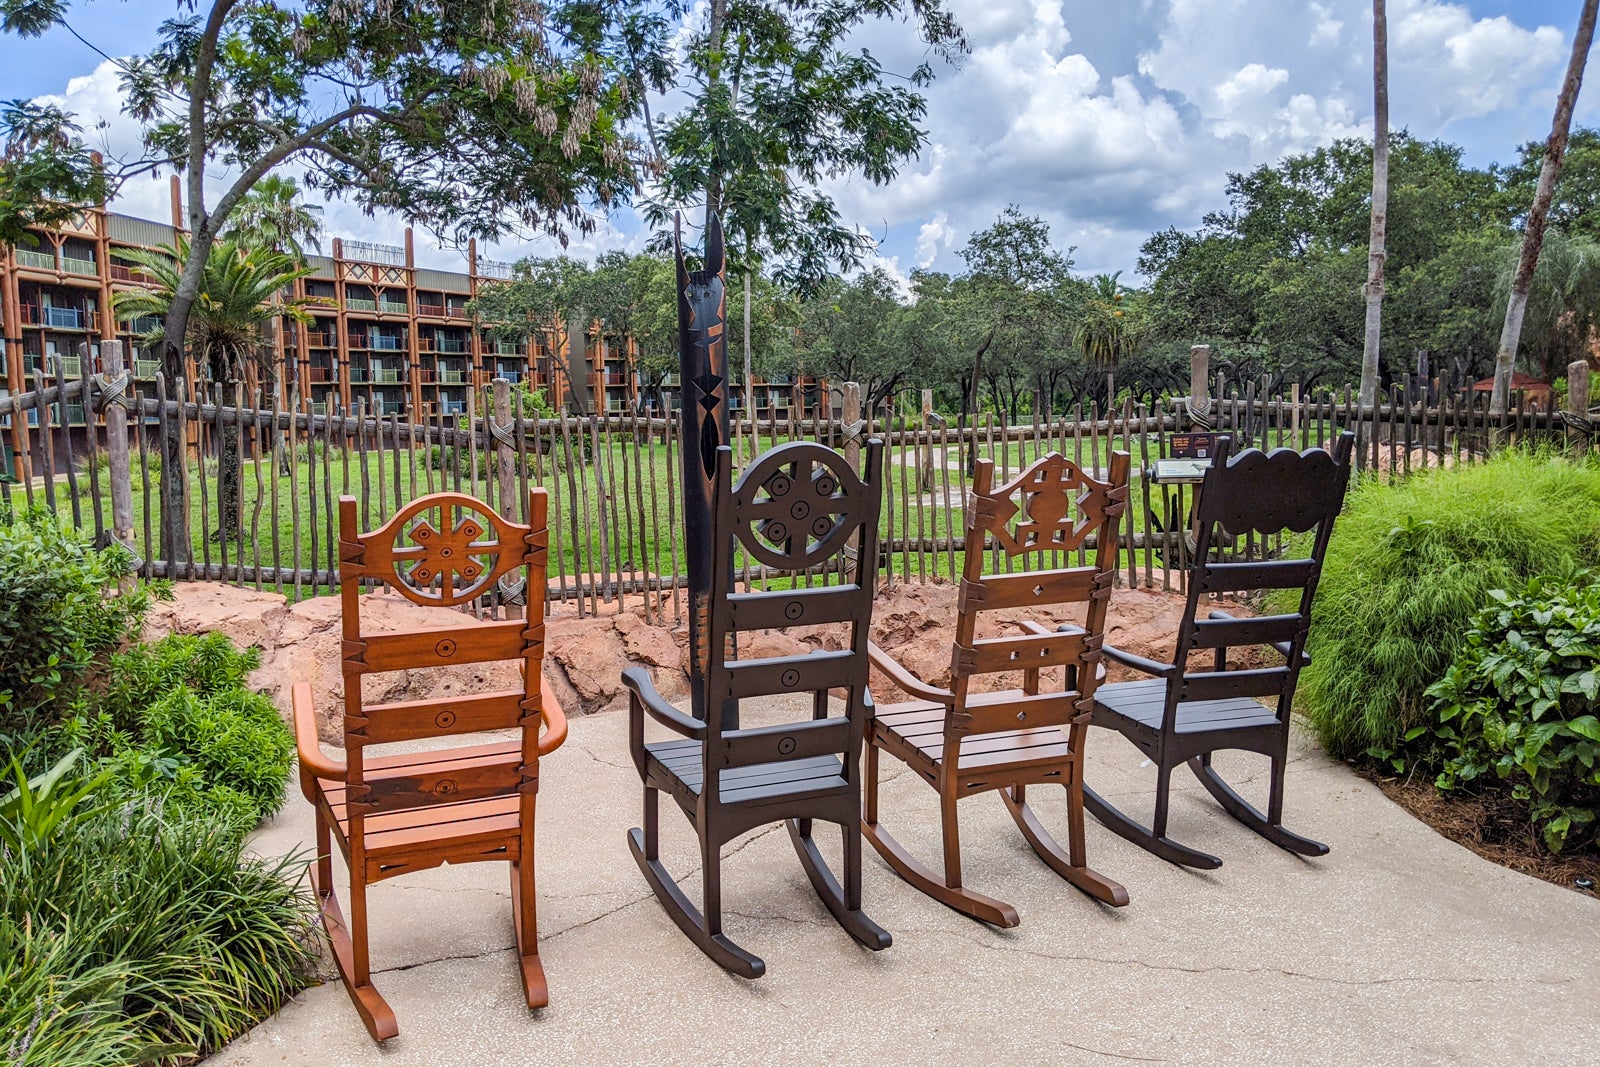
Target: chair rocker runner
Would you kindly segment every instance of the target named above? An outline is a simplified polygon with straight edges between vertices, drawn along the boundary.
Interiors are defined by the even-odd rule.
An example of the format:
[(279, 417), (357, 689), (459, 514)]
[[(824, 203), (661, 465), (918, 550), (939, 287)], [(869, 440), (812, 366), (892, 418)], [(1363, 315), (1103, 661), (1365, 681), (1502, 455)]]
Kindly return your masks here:
[[(1281, 822), (1293, 695), (1301, 669), (1309, 662), (1305, 649), (1311, 607), (1329, 539), (1348, 484), (1355, 435), (1346, 432), (1325, 449), (1232, 452), (1230, 437), (1223, 437), (1200, 488), (1196, 514), (1197, 546), (1189, 574), (1185, 619), (1170, 663), (1160, 663), (1105, 645), (1105, 657), (1153, 677), (1101, 686), (1095, 696), (1091, 724), (1122, 732), (1156, 765), (1157, 781), (1153, 823), (1147, 829), (1086, 787), (1085, 805), (1106, 827), (1165, 860), (1200, 869), (1219, 868), (1221, 860), (1168, 837), (1170, 775), (1185, 762), (1227, 813), (1281, 848), (1306, 856), (1326, 855), (1328, 846), (1288, 831)], [(1226, 748), (1265, 754), (1272, 763), (1267, 810), (1265, 814), (1244, 800), (1212, 767), (1212, 753)], [(1219, 593), (1245, 593), (1272, 590), (1300, 590), (1294, 611), (1242, 619), (1220, 609), (1199, 616), (1200, 603)], [(1309, 550), (1302, 558), (1227, 560), (1219, 551), (1248, 533), (1265, 537), (1285, 532), (1311, 535), (1303, 542)], [(1227, 649), (1253, 646), (1279, 654), (1284, 664), (1254, 669), (1228, 668)], [(1214, 670), (1196, 672), (1188, 668), (1190, 653), (1214, 650)], [(1276, 698), (1273, 708), (1260, 702), (1263, 697)]]
[[(700, 622), (698, 645), (690, 651), (694, 715), (681, 713), (658, 694), (647, 673), (635, 667), (621, 676), (630, 693), (630, 748), (644, 785), (644, 826), (630, 831), (629, 846), (651, 888), (677, 926), (714, 961), (735, 974), (754, 979), (765, 972), (765, 963), (723, 934), (721, 903), (721, 847), (756, 826), (784, 820), (801, 862), (824, 905), (855, 940), (871, 950), (889, 947), (891, 936), (863, 914), (859, 760), (866, 720), (871, 716), (867, 646), (875, 575), (883, 445), (875, 439), (866, 445), (866, 478), (857, 477), (836, 451), (808, 441), (782, 445), (758, 457), (734, 486), (731, 476), (731, 448), (717, 448), (711, 501), (714, 560), (709, 593), (690, 605)], [(703, 905), (697, 910), (659, 859), (658, 795), (664, 791), (677, 803), (697, 832), (702, 860)], [(739, 659), (734, 646), (738, 632), (825, 624), (848, 623), (849, 641), (843, 649), (788, 657)], [(754, 562), (785, 572), (806, 570), (833, 562), (841, 583), (780, 591), (735, 593), (731, 584), (735, 538)], [(740, 729), (738, 704), (744, 699), (787, 693), (812, 694), (812, 720)], [(843, 835), (842, 881), (828, 868), (812, 838), (813, 821), (837, 823)], [(679, 734), (676, 740), (646, 742), (645, 716)], [(845, 715), (829, 715), (829, 691), (844, 690)], [(853, 541), (857, 553), (852, 564), (842, 557)]]
[[(527, 1004), (533, 1009), (547, 1004), (548, 991), (538, 952), (535, 912), (534, 820), (540, 758), (562, 744), (567, 722), (542, 675), (547, 544), (547, 497), (541, 488), (530, 492), (527, 526), (509, 522), (472, 497), (444, 492), (415, 500), (376, 532), (359, 533), (355, 498), (340, 499), (340, 564), (343, 627), (344, 759), (329, 758), (320, 750), (310, 684), (295, 685), (292, 698), (302, 791), (316, 810), (317, 851), (310, 873), (341, 978), (373, 1039), (383, 1041), (399, 1032), (394, 1014), (372, 983), (368, 947), (367, 886), (380, 880), (444, 864), (491, 860), (510, 862), (513, 917)], [(362, 581), (386, 584), (416, 604), (447, 607), (468, 603), (517, 570), (523, 570), (528, 593), (525, 619), (378, 634), (362, 627)], [(512, 690), (388, 704), (365, 704), (361, 685), (364, 674), (515, 659), (521, 661), (522, 686)], [(366, 747), (511, 728), (521, 731), (518, 740), (397, 755), (368, 755)], [(350, 915), (347, 923), (333, 889), (331, 842), (336, 841), (350, 872)]]
[[(882, 707), (867, 729), (865, 834), (890, 866), (913, 886), (954, 909), (996, 926), (1011, 927), (1020, 922), (1014, 907), (964, 886), (956, 807), (964, 797), (996, 789), (1025, 838), (1048, 866), (1091, 897), (1116, 907), (1129, 902), (1125, 889), (1086, 866), (1082, 792), (1082, 765), (1085, 724), (1098, 679), (1097, 666), (1118, 554), (1117, 528), (1126, 506), (1129, 458), (1123, 451), (1110, 455), (1109, 481), (1099, 481), (1055, 452), (1041, 458), (1011, 482), (995, 488), (993, 460), (979, 460), (967, 502), (964, 560), (949, 690), (922, 682), (874, 644), (870, 650), (873, 663), (914, 700)], [(935, 873), (911, 855), (879, 822), (879, 751), (900, 759), (939, 792), (944, 874)], [(1053, 631), (1035, 622), (1024, 623), (1024, 634), (977, 639), (977, 621), (983, 611), (1084, 603), (1085, 624)], [(983, 575), (989, 538), (1008, 557), (1022, 556), (1079, 550), (1091, 534), (1097, 539), (1093, 565)], [(1063, 850), (1025, 801), (1028, 785), (1063, 785), (1068, 795), (1068, 846)], [(971, 682), (980, 675), (1022, 669), (1023, 688), (993, 693), (972, 693)], [(1062, 689), (1041, 690), (1041, 669), (1063, 668)]]

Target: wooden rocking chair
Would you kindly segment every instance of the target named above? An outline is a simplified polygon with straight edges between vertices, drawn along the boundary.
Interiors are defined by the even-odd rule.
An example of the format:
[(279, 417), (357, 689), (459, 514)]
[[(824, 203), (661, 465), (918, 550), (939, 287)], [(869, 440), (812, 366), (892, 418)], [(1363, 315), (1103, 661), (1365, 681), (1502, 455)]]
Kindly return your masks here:
[[(957, 816), (960, 799), (996, 789), (1027, 841), (1048, 866), (1089, 895), (1115, 907), (1128, 903), (1126, 890), (1086, 866), (1081, 772), (1086, 718), (1097, 683), (1097, 664), (1117, 559), (1117, 528), (1126, 506), (1130, 457), (1122, 451), (1110, 456), (1109, 481), (1099, 481), (1056, 453), (1044, 456), (1011, 482), (995, 489), (993, 460), (979, 460), (965, 512), (967, 534), (949, 690), (920, 681), (875, 644), (869, 648), (873, 663), (914, 700), (880, 708), (867, 733), (865, 835), (901, 877), (938, 901), (975, 918), (1004, 928), (1020, 922), (1014, 907), (963, 886)], [(939, 792), (943, 838), (944, 876), (925, 867), (888, 833), (878, 820), (879, 750), (902, 760)], [(1033, 621), (1025, 634), (977, 640), (977, 617), (985, 610), (1085, 603), (1085, 625), (1052, 630)], [(1008, 556), (1078, 550), (1091, 534), (1097, 539), (1093, 565), (983, 576), (987, 539)], [(1068, 847), (1062, 850), (1027, 804), (1025, 790), (1029, 784), (1063, 785), (1068, 793)], [(1023, 689), (973, 694), (969, 688), (975, 676), (1022, 669)], [(1058, 691), (1041, 692), (1040, 669), (1063, 667), (1065, 685)]]
[[(1326, 855), (1328, 847), (1282, 827), (1284, 774), (1287, 761), (1292, 701), (1299, 673), (1310, 658), (1304, 652), (1312, 604), (1329, 537), (1343, 501), (1350, 474), (1354, 435), (1346, 432), (1328, 449), (1231, 452), (1231, 438), (1221, 437), (1214, 461), (1200, 486), (1196, 517), (1197, 547), (1189, 574), (1185, 619), (1170, 663), (1157, 662), (1105, 645), (1105, 657), (1154, 677), (1102, 686), (1095, 696), (1091, 724), (1117, 730), (1134, 743), (1156, 765), (1157, 783), (1152, 827), (1140, 825), (1086, 787), (1085, 806), (1109, 829), (1165, 860), (1200, 869), (1216, 869), (1222, 860), (1172, 840), (1167, 831), (1171, 771), (1184, 762), (1228, 813), (1280, 847), (1307, 856)], [(1269, 798), (1265, 815), (1240, 797), (1212, 767), (1212, 753), (1229, 748), (1265, 754), (1271, 762)], [(1276, 535), (1286, 530), (1299, 534), (1313, 531), (1305, 557), (1230, 561), (1212, 557), (1238, 535)], [(1200, 604), (1216, 594), (1299, 589), (1295, 611), (1252, 618), (1238, 618), (1220, 609), (1199, 617)], [(1252, 646), (1273, 650), (1285, 659), (1282, 665), (1256, 669), (1229, 669), (1227, 649)], [(1214, 671), (1190, 671), (1190, 652), (1214, 650)], [(1275, 697), (1274, 707), (1259, 702), (1261, 697)]]
[[(472, 497), (443, 492), (417, 499), (377, 531), (359, 534), (355, 498), (340, 499), (340, 566), (343, 624), (344, 760), (330, 759), (319, 748), (310, 684), (295, 685), (292, 698), (302, 791), (316, 809), (317, 854), (310, 872), (340, 975), (372, 1038), (381, 1042), (399, 1032), (394, 1014), (372, 983), (369, 965), (367, 886), (379, 880), (448, 863), (510, 861), (513, 919), (528, 1007), (544, 1007), (549, 995), (538, 952), (535, 912), (534, 817), (540, 758), (563, 743), (567, 721), (542, 676), (547, 542), (547, 499), (543, 489), (533, 489), (527, 526), (509, 522)], [(376, 634), (362, 627), (362, 580), (384, 583), (418, 605), (455, 606), (480, 596), (520, 569), (526, 573), (526, 619)], [(367, 673), (520, 659), (523, 685), (515, 690), (388, 704), (364, 704), (361, 680)], [(366, 747), (518, 727), (521, 737), (510, 742), (368, 757)], [(336, 840), (350, 871), (350, 921), (346, 923), (333, 890), (330, 839)]]
[[(731, 485), (731, 448), (716, 449), (712, 501), (715, 556), (709, 595), (690, 607), (700, 620), (698, 647), (692, 649), (692, 716), (679, 711), (660, 697), (647, 673), (634, 667), (621, 676), (630, 692), (630, 751), (644, 783), (644, 827), (630, 830), (629, 846), (650, 886), (673, 921), (703, 952), (729, 971), (751, 980), (764, 974), (766, 964), (722, 933), (720, 852), (723, 844), (758, 826), (783, 820), (816, 893), (843, 928), (863, 946), (877, 951), (891, 944), (891, 936), (862, 913), (859, 760), (866, 721), (871, 715), (867, 645), (874, 589), (883, 444), (875, 439), (866, 445), (866, 478), (859, 478), (836, 452), (817, 443), (795, 442), (767, 451)], [(665, 791), (683, 810), (698, 835), (702, 862), (703, 910), (697, 910), (659, 860), (658, 793)], [(849, 623), (849, 643), (841, 650), (778, 658), (739, 659), (733, 646), (739, 631)], [(732, 587), (732, 551), (735, 537), (755, 562), (783, 571), (802, 571), (834, 561), (848, 582), (782, 591), (736, 593)], [(813, 720), (740, 729), (739, 701), (788, 692), (812, 694)], [(813, 820), (837, 823), (843, 834), (843, 882), (831, 873), (811, 836)], [(645, 742), (645, 715), (682, 736), (674, 741)], [(829, 716), (829, 691), (844, 689), (844, 716)], [(852, 564), (841, 558), (853, 541), (856, 554)]]

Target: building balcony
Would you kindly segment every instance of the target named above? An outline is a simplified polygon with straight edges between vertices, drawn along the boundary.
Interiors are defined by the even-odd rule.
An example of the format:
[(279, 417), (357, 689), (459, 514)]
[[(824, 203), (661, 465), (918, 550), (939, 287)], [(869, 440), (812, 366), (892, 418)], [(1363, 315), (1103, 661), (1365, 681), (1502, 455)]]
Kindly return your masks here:
[(493, 377), (506, 379), (509, 383), (518, 383), (522, 381), (525, 373), (519, 369), (501, 369), (494, 372)]
[(57, 270), (57, 262), (54, 252), (42, 252), (18, 248), (15, 253), (18, 266), (39, 269), (52, 270)]
[(369, 347), (376, 350), (393, 351), (405, 350), (408, 346), (407, 339), (403, 337), (389, 336), (373, 333), (369, 338)]
[(441, 384), (465, 384), (467, 378), (465, 370), (443, 369), (438, 370), (438, 379)]
[(160, 359), (134, 359), (133, 364), (133, 371), (135, 378), (143, 380), (154, 379), (160, 370)]
[(329, 406), (327, 401), (312, 401), (309, 406), (311, 414), (315, 416), (326, 416), (329, 412)]
[(95, 260), (69, 256), (64, 253), (61, 258), (62, 269), (69, 273), (91, 276), (98, 276), (99, 270)]
[[(348, 310), (353, 311), (376, 312), (378, 309), (378, 304), (376, 300), (347, 297), (345, 300), (345, 306)], [(333, 306), (337, 306), (335, 301)]]
[(377, 310), (384, 313), (405, 315), (409, 313), (409, 307), (407, 303), (403, 301), (383, 300), (377, 301)]
[(406, 381), (406, 375), (403, 369), (375, 366), (370, 369), (370, 376), (368, 380), (375, 383), (396, 384)]
[(368, 341), (368, 337), (366, 334), (350, 333), (346, 337), (347, 345), (350, 349), (359, 349), (364, 350), (370, 347)]
[(308, 369), (308, 380), (313, 383), (330, 383), (338, 381), (335, 368), (327, 366), (313, 366)]
[(468, 343), (466, 339), (460, 338), (437, 337), (434, 342), (437, 351), (441, 353), (455, 353), (460, 354), (468, 351)]
[(468, 315), (465, 307), (451, 306), (447, 306), (444, 310), (444, 315), (446, 318), (459, 319), (466, 319)]
[(332, 308), (338, 308), (338, 301), (336, 296), (324, 294), (309, 294), (304, 298), (307, 303), (314, 305)]
[(441, 304), (434, 304), (419, 300), (417, 307), (417, 313), (420, 316), (431, 317), (445, 317), (445, 306)]
[(522, 345), (516, 342), (501, 341), (494, 344), (494, 352), (498, 355), (521, 355), (523, 351)]
[(138, 283), (148, 283), (150, 280), (149, 276), (139, 269), (118, 264), (112, 263), (109, 268), (111, 278), (115, 281)]
[(67, 425), (85, 425), (85, 409), (82, 403), (71, 402), (64, 405), (64, 420)]

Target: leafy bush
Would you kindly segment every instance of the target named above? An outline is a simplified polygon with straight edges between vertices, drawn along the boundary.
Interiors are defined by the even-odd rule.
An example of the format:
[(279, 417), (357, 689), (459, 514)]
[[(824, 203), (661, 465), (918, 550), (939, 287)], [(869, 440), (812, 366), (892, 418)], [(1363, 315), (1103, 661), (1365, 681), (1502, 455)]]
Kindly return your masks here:
[(1593, 842), (1600, 808), (1600, 630), (1600, 590), (1592, 575), (1579, 575), (1572, 585), (1561, 586), (1534, 579), (1519, 597), (1493, 590), (1493, 603), (1477, 614), (1460, 657), (1428, 691), (1438, 723), (1409, 730), (1407, 740), (1422, 748), (1428, 763), (1443, 764), (1436, 782), (1441, 790), (1475, 790), (1509, 786), (1514, 799), (1530, 804), (1530, 817), (1552, 851)]
[(199, 804), (222, 811), (249, 828), (280, 808), (294, 749), (293, 738), (270, 698), (249, 689), (246, 675), (260, 664), (257, 649), (238, 650), (225, 634), (170, 635), (154, 643), (141, 644), (111, 657), (106, 686), (93, 702), (93, 709), (67, 725), (69, 737), (119, 767), (118, 782), (123, 789), (163, 791), (172, 806)]
[(1408, 730), (1434, 722), (1425, 692), (1461, 654), (1474, 616), (1490, 600), (1490, 590), (1522, 588), (1532, 576), (1559, 578), (1600, 562), (1600, 464), (1509, 450), (1480, 465), (1424, 471), (1390, 485), (1368, 480), (1353, 487), (1334, 532), (1316, 599), (1308, 648), (1314, 661), (1302, 674), (1297, 706), (1308, 715), (1326, 748), (1337, 757), (1360, 757), (1370, 748), (1395, 749)]
[(48, 1034), (55, 1044), (16, 1059), (36, 1064), (129, 1063), (173, 1053), (172, 1044), (200, 1051), (217, 1048), (271, 1012), (309, 980), (318, 960), (314, 903), (296, 879), (298, 860), (269, 861), (244, 854), (242, 834), (232, 822), (201, 811), (173, 812), (149, 803), (134, 802), (74, 820), (56, 837), (7, 860), (7, 877), (0, 881), (0, 1034)]
[(131, 557), (120, 546), (97, 551), (85, 535), (69, 527), (48, 510), (40, 509), (15, 514), (0, 508), (0, 730), (17, 730), (48, 706), (69, 698), (96, 655), (116, 646), (132, 636), (149, 605), (151, 592), (145, 589), (118, 595), (117, 583), (131, 572)]

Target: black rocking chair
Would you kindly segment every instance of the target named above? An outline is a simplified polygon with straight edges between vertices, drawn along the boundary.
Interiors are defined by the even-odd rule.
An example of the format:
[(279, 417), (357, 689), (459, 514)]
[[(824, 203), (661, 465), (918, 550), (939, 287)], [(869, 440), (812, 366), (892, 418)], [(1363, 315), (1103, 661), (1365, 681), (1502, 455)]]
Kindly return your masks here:
[[(757, 826), (783, 820), (810, 880), (826, 907), (850, 935), (870, 950), (887, 948), (891, 936), (862, 913), (861, 781), (858, 769), (866, 724), (872, 713), (867, 645), (875, 580), (883, 444), (875, 439), (866, 445), (866, 478), (857, 477), (838, 453), (822, 445), (799, 441), (773, 449), (758, 458), (732, 486), (730, 448), (718, 448), (712, 502), (715, 559), (709, 595), (691, 608), (700, 613), (699, 646), (691, 650), (692, 716), (678, 711), (659, 695), (645, 671), (635, 668), (622, 674), (630, 693), (631, 754), (644, 782), (644, 828), (630, 830), (630, 847), (641, 871), (675, 924), (704, 952), (727, 970), (749, 979), (762, 976), (766, 964), (725, 936), (722, 929), (720, 851), (724, 844)], [(703, 910), (697, 910), (659, 860), (658, 791), (676, 800), (697, 832), (702, 856)], [(826, 623), (848, 623), (849, 639), (844, 649), (777, 658), (739, 660), (734, 644), (738, 632)], [(754, 562), (782, 571), (803, 571), (830, 563), (847, 580), (837, 584), (768, 592), (733, 592), (732, 559), (735, 537)], [(786, 693), (811, 693), (814, 717), (809, 721), (740, 729), (739, 700)], [(843, 884), (830, 872), (811, 836), (813, 820), (837, 823), (843, 832)], [(681, 735), (681, 739), (646, 743), (645, 715)], [(829, 716), (829, 691), (844, 690), (845, 715)], [(854, 561), (843, 558), (853, 542)]]
[[(1282, 824), (1284, 772), (1287, 761), (1292, 700), (1300, 671), (1310, 658), (1304, 653), (1312, 602), (1335, 519), (1341, 508), (1350, 473), (1354, 436), (1345, 432), (1328, 449), (1231, 452), (1231, 439), (1221, 438), (1215, 459), (1198, 491), (1195, 561), (1189, 573), (1186, 611), (1171, 663), (1160, 663), (1105, 645), (1105, 658), (1154, 676), (1148, 679), (1103, 685), (1096, 691), (1091, 724), (1119, 731), (1145, 753), (1158, 769), (1153, 826), (1140, 826), (1086, 786), (1085, 807), (1110, 830), (1170, 862), (1202, 869), (1219, 868), (1221, 859), (1176, 842), (1167, 836), (1170, 776), (1184, 762), (1227, 813), (1281, 848), (1309, 856), (1326, 855), (1328, 846), (1288, 831)], [(1266, 814), (1248, 803), (1213, 769), (1212, 753), (1229, 749), (1261, 753), (1272, 761)], [(1298, 588), (1300, 595), (1295, 611), (1240, 619), (1219, 609), (1199, 618), (1199, 605), (1215, 594)], [(1309, 551), (1301, 558), (1212, 559), (1242, 535), (1276, 535), (1286, 530), (1298, 534), (1314, 531), (1303, 544)], [(1229, 669), (1226, 659), (1228, 648), (1269, 647), (1283, 656), (1283, 665), (1252, 669)], [(1215, 650), (1214, 670), (1199, 672), (1188, 669), (1191, 651)], [(1261, 704), (1261, 697), (1276, 697), (1275, 706)]]

